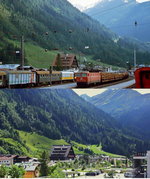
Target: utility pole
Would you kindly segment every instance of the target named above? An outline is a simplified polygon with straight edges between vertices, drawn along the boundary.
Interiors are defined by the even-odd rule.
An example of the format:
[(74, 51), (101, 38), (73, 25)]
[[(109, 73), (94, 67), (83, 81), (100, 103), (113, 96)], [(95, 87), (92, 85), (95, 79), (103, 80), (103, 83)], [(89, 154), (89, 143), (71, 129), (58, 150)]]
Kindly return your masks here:
[(134, 48), (134, 67), (136, 70), (136, 48)]
[(24, 36), (21, 36), (21, 67), (23, 71), (24, 63)]
[(52, 85), (52, 76), (53, 66), (50, 65), (49, 71), (50, 75), (50, 85)]
[[(135, 70), (137, 65), (136, 62), (137, 64), (136, 53), (136, 47), (134, 47), (134, 68)], [(136, 32), (137, 22), (136, 20), (134, 24), (135, 26), (135, 34), (136, 36)]]

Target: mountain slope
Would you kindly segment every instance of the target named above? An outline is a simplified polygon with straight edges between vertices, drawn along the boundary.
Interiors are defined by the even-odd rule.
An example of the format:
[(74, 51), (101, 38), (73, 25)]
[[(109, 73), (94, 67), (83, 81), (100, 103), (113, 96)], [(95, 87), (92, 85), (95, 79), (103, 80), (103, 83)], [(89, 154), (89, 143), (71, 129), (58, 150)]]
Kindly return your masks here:
[[(150, 144), (139, 139), (128, 135), (129, 134), (124, 134), (119, 125), (115, 120), (107, 114), (93, 106), (92, 107), (90, 103), (86, 102), (71, 90), (29, 90), (0, 90), (1, 102), (0, 114), (5, 120), (1, 121), (2, 136), (5, 137), (6, 126), (12, 126), (11, 129), (7, 127), (8, 131), (14, 129), (20, 130), (28, 132), (35, 132), (41, 135), (43, 135), (52, 139), (59, 139), (63, 138), (67, 141), (73, 140), (84, 144), (99, 144), (101, 141), (102, 149), (108, 152), (120, 154), (130, 154), (135, 151), (146, 150)], [(20, 138), (16, 139), (20, 141)]]
[[(115, 41), (118, 37), (102, 25), (95, 21), (91, 18), (78, 10), (71, 5), (68, 1), (64, 0), (30, 0), (26, 1), (22, 0), (15, 0), (11, 1), (11, 5), (9, 0), (0, 0), (0, 24), (1, 50), (0, 48), (1, 60), (4, 63), (14, 63), (19, 62), (14, 53), (14, 51), (19, 47), (12, 47), (10, 43), (16, 44), (20, 39), (13, 39), (18, 38), (23, 34), (25, 38), (26, 43), (29, 44), (42, 47), (43, 49), (43, 53), (46, 53), (44, 49), (48, 49), (50, 51), (54, 49), (58, 49), (67, 53), (70, 53), (68, 49), (71, 47), (73, 48), (73, 52), (77, 53), (81, 53), (91, 56), (94, 60), (101, 59), (101, 62), (119, 66), (126, 66), (126, 59), (132, 59), (133, 54), (129, 46), (134, 46), (128, 42), (129, 47), (118, 44)], [(31, 55), (26, 59), (26, 64), (30, 64), (32, 65), (36, 64), (36, 59), (32, 60), (30, 57), (37, 53), (34, 50)], [(150, 55), (148, 53), (147, 58), (144, 58), (144, 53), (140, 52), (142, 61), (149, 64)], [(44, 56), (37, 57), (37, 61), (42, 60)], [(89, 49), (85, 49), (85, 46), (89, 46)]]
[(145, 138), (149, 139), (150, 135), (149, 129), (150, 121), (149, 115), (150, 115), (149, 109), (150, 101), (150, 94), (141, 95), (141, 94), (133, 90), (107, 90), (107, 91), (99, 95), (90, 98), (90, 102), (100, 109), (106, 112), (112, 116), (120, 122), (122, 126), (129, 128), (127, 129), (132, 129), (136, 133), (140, 135), (141, 133), (141, 137), (147, 139)]
[[(87, 10), (86, 13), (93, 16), (95, 18), (101, 23), (105, 25), (111, 29), (113, 31), (120, 35), (129, 37), (133, 37), (145, 42), (150, 41), (150, 37), (149, 32), (150, 23), (149, 18), (150, 18), (149, 11), (150, 2), (137, 3), (135, 0), (123, 1), (125, 0), (113, 0), (111, 1), (103, 1), (99, 3), (99, 4), (92, 8)], [(137, 22), (137, 26), (135, 28), (135, 21)]]

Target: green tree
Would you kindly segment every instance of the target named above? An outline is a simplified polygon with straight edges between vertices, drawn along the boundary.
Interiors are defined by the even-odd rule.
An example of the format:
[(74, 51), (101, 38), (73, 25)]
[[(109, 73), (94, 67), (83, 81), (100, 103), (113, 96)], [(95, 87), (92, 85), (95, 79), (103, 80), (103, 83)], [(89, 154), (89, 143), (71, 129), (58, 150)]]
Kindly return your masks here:
[(50, 177), (55, 178), (65, 178), (65, 173), (58, 167), (56, 167), (54, 171), (52, 171), (54, 172), (50, 174)]
[(46, 151), (44, 151), (41, 156), (40, 163), (41, 161), (40, 175), (43, 176), (48, 176), (49, 171), (48, 166), (48, 153), (47, 155)]
[(61, 56), (58, 52), (56, 59), (57, 63), (56, 70), (61, 71), (62, 69), (62, 67)]
[(24, 171), (23, 167), (19, 167), (15, 165), (12, 165), (12, 166), (9, 171), (9, 174), (11, 178), (22, 178), (25, 173), (25, 169)]
[(112, 170), (108, 172), (108, 176), (112, 178), (113, 178), (114, 174), (114, 170), (113, 172)]
[(7, 167), (3, 165), (1, 166), (0, 167), (0, 178), (5, 178), (8, 174), (8, 167)]

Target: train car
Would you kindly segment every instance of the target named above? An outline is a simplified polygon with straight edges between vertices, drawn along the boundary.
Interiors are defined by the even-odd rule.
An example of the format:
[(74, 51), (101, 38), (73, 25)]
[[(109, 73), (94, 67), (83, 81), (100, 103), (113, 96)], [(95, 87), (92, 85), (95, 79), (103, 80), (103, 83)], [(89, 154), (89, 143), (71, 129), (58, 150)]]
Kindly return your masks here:
[(8, 87), (13, 86), (17, 86), (28, 85), (32, 85), (34, 84), (35, 86), (36, 82), (36, 74), (34, 72), (26, 71), (6, 71), (7, 83), (7, 85)]
[(37, 85), (41, 84), (45, 84), (50, 83), (50, 72), (48, 71), (36, 71), (36, 83)]
[(114, 81), (115, 79), (115, 73), (111, 73), (103, 72), (101, 74), (102, 81), (103, 83), (111, 81)]
[(142, 68), (137, 69), (134, 73), (135, 75), (136, 88), (150, 88), (150, 67), (144, 67)]
[(48, 71), (36, 71), (36, 81), (37, 85), (40, 84), (48, 84), (56, 82), (61, 82), (61, 76), (62, 78), (61, 72), (55, 71), (53, 71), (50, 75), (50, 72)]
[(62, 81), (74, 81), (74, 72), (70, 72), (62, 71), (61, 74), (62, 75), (61, 78)]
[(2, 71), (0, 71), (0, 87), (5, 87), (6, 85), (6, 72)]
[(59, 71), (53, 71), (51, 76), (52, 82), (55, 82), (53, 83), (57, 82), (61, 82), (62, 80), (62, 73)]
[(79, 73), (75, 73), (75, 80), (77, 84), (77, 86), (81, 87), (83, 86), (87, 86), (91, 84), (96, 84), (101, 83), (102, 78), (101, 77), (100, 73), (98, 72), (77, 72)]

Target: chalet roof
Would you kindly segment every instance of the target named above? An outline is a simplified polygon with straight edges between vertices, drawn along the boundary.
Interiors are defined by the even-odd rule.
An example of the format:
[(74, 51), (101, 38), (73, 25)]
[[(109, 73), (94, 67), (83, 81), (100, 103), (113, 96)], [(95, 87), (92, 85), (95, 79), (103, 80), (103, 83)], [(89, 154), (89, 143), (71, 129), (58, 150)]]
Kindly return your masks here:
[(16, 157), (18, 156), (16, 155), (0, 155), (0, 161), (10, 160), (15, 158)]
[[(64, 67), (71, 67), (75, 61), (76, 64), (74, 64), (78, 67), (77, 59), (75, 55), (73, 54), (61, 54), (60, 57), (61, 65)], [(58, 63), (57, 56), (53, 62), (52, 66), (57, 66)]]
[(51, 154), (51, 156), (67, 157), (69, 153), (69, 152), (72, 147), (71, 145), (56, 145), (54, 146), (53, 146)]
[(26, 156), (19, 156), (18, 159), (32, 159), (30, 157)]

